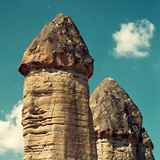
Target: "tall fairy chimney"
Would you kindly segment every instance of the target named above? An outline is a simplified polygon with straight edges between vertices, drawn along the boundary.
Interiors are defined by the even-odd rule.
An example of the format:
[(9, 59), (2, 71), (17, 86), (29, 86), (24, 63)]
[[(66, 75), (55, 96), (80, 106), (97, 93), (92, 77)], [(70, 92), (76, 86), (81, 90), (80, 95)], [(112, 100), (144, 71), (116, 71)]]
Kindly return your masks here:
[(23, 133), (25, 141), (24, 152), (24, 156), (23, 160), (51, 160), (55, 159), (60, 160), (96, 160), (96, 149), (94, 129), (93, 128), (91, 112), (89, 108), (89, 92), (88, 79), (92, 76), (93, 70), (93, 59), (89, 54), (88, 50), (79, 32), (70, 17), (60, 13), (52, 22), (46, 24), (40, 33), (31, 43), (25, 52), (22, 60), (19, 66), (19, 72), (25, 76), (24, 84), (22, 117)]

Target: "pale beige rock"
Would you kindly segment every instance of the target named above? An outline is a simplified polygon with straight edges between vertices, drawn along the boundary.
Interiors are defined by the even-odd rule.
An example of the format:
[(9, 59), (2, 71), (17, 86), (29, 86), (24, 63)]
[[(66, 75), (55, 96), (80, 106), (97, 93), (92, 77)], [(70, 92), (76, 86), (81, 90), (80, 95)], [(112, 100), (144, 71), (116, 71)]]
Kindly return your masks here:
[[(24, 84), (22, 117), (23, 133), (25, 141), (24, 154), (23, 160), (51, 160), (55, 159), (60, 160), (96, 160), (97, 158), (95, 134), (93, 127), (92, 117), (89, 105), (89, 93), (88, 78), (92, 75), (93, 67), (93, 59), (89, 56), (88, 51), (77, 29), (69, 17), (62, 14), (60, 14), (50, 23), (46, 25), (38, 37), (36, 37), (25, 52), (21, 63), (18, 70), (25, 76)], [(71, 49), (69, 48), (71, 42)], [(73, 50), (74, 46), (76, 50)], [(63, 50), (58, 50), (63, 48)]]
[(135, 160), (137, 159), (136, 152), (136, 145), (133, 144), (130, 140), (122, 139), (121, 140), (117, 139), (108, 138), (104, 138), (102, 139), (98, 139), (97, 142), (97, 146), (98, 160)]
[(97, 148), (98, 160), (154, 160), (152, 153), (153, 146), (151, 141), (147, 133), (142, 127), (142, 116), (137, 106), (133, 102), (127, 93), (119, 86), (117, 82), (110, 78), (106, 78), (95, 90), (90, 97), (90, 105), (93, 115), (93, 122), (96, 134), (97, 140)]

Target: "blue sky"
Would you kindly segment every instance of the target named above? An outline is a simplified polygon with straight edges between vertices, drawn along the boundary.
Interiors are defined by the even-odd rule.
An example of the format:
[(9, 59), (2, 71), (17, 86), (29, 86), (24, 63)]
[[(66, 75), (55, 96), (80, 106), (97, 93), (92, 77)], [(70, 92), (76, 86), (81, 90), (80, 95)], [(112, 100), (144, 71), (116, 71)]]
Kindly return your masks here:
[(23, 83), (24, 77), (17, 71), (24, 52), (34, 37), (38, 35), (45, 23), (52, 21), (58, 13), (63, 13), (69, 15), (75, 23), (88, 47), (90, 54), (95, 59), (94, 68), (94, 73), (89, 82), (91, 94), (104, 78), (110, 77), (116, 80), (119, 84), (128, 93), (143, 115), (143, 125), (146, 129), (155, 147), (153, 151), (155, 159), (160, 159), (159, 151), (160, 145), (160, 124), (159, 126), (160, 118), (160, 92), (159, 94), (160, 86), (160, 14), (160, 0), (86, 0), (31, 0), (0, 0), (0, 54), (1, 58), (0, 69), (0, 152), (0, 160), (20, 160), (23, 156), (23, 140), (21, 135), (20, 116), (20, 109), (22, 105)]

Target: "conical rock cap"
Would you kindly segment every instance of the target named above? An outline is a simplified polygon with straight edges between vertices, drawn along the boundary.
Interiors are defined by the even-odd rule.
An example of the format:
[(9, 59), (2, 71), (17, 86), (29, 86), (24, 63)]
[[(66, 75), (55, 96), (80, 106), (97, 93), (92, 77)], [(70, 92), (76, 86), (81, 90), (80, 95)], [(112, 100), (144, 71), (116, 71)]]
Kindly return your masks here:
[(73, 70), (77, 72), (82, 73), (86, 75), (90, 78), (93, 72), (93, 59), (89, 54), (87, 47), (82, 38), (78, 30), (73, 22), (69, 16), (62, 14), (58, 14), (56, 18), (51, 22), (46, 24), (40, 33), (31, 43), (25, 52), (22, 60), (19, 66), (19, 71), (22, 75), (26, 76), (31, 69), (32, 68), (54, 67), (56, 68), (67, 69)]
[(129, 139), (136, 143), (137, 143), (138, 139), (139, 139), (140, 131), (142, 127), (142, 116), (138, 108), (133, 102), (129, 96), (125, 91), (124, 89), (120, 87), (116, 81), (111, 78), (107, 78), (102, 81), (102, 82), (95, 90), (91, 95), (90, 100), (90, 106), (92, 111), (93, 117), (93, 121), (96, 134), (97, 138), (109, 138), (109, 137), (117, 139)]

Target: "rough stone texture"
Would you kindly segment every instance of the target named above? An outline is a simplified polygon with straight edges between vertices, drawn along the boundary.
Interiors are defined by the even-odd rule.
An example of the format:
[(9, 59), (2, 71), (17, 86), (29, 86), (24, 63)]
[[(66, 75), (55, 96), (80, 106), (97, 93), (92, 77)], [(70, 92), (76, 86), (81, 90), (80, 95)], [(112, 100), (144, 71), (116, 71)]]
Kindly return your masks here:
[(21, 63), (19, 67), (21, 74), (25, 75), (23, 99), (22, 121), (23, 127), (23, 133), (25, 141), (24, 154), (23, 160), (51, 160), (55, 159), (60, 160), (96, 160), (97, 156), (95, 134), (93, 127), (92, 116), (89, 106), (89, 95), (88, 78), (92, 75), (93, 67), (93, 60), (89, 55), (88, 51), (77, 29), (69, 17), (62, 14), (60, 14), (50, 23), (46, 24), (39, 35), (34, 39), (25, 52)]
[(108, 137), (101, 139), (97, 139), (97, 146), (98, 160), (135, 160), (137, 159), (136, 152), (136, 146), (129, 140), (123, 139), (119, 140), (121, 139), (107, 138)]
[(152, 153), (153, 146), (147, 134), (142, 127), (142, 115), (137, 107), (132, 101), (128, 94), (117, 84), (117, 82), (110, 78), (106, 78), (95, 90), (92, 94), (90, 98), (90, 105), (93, 115), (93, 124), (95, 129), (97, 141), (97, 151), (99, 160), (146, 160), (144, 159), (150, 160), (154, 160)]
[(62, 14), (60, 14), (51, 22), (46, 24), (40, 33), (31, 43), (25, 52), (22, 60), (20, 65), (19, 66), (19, 70), (25, 77), (31, 68), (36, 68), (51, 67), (65, 69), (70, 69), (82, 73), (86, 75), (90, 78), (93, 72), (93, 59), (89, 54), (88, 50), (78, 30), (75, 25), (72, 21), (71, 18), (66, 15)]
[(148, 135), (147, 131), (143, 128), (142, 127), (140, 134), (140, 136), (138, 146), (138, 160), (154, 160), (154, 155), (153, 157), (152, 151), (154, 147), (150, 138)]
[(136, 143), (138, 139), (142, 125), (142, 116), (136, 105), (132, 102), (131, 98), (128, 95), (113, 79), (109, 78), (107, 78), (100, 84), (92, 94), (90, 98), (90, 106), (93, 112), (94, 126), (97, 133), (98, 138), (108, 137), (114, 137), (118, 139), (120, 139), (124, 138), (129, 139)]

